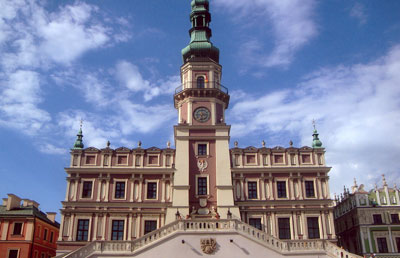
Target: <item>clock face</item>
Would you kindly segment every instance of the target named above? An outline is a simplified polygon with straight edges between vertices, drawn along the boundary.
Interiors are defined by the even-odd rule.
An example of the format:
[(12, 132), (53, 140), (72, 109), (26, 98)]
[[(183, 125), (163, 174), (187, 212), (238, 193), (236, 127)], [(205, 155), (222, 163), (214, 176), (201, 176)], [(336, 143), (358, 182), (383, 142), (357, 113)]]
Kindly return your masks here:
[(210, 116), (210, 112), (207, 108), (203, 107), (198, 107), (194, 112), (194, 117), (197, 121), (201, 122), (205, 122), (209, 120)]

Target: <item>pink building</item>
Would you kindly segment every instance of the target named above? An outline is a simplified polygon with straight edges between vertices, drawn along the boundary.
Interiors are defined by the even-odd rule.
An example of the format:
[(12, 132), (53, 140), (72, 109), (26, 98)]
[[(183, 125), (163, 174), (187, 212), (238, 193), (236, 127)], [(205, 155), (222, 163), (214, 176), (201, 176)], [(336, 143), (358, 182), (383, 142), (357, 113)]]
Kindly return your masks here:
[(193, 0), (191, 4), (191, 42), (182, 51), (181, 86), (177, 88), (174, 97), (174, 105), (178, 113), (178, 121), (174, 128), (175, 150), (168, 143), (166, 148), (142, 148), (141, 143), (135, 148), (110, 149), (108, 144), (105, 149), (83, 148), (82, 129), (71, 152), (71, 163), (67, 170), (67, 188), (62, 210), (61, 232), (58, 241), (58, 253), (68, 257), (94, 257), (125, 256), (155, 257), (170, 254), (176, 257), (196, 257), (200, 255), (216, 253), (221, 257), (248, 255), (255, 257), (344, 257), (356, 257), (337, 248), (333, 219), (333, 205), (329, 191), (329, 167), (325, 165), (324, 150), (314, 129), (312, 147), (275, 147), (267, 147), (263, 140), (260, 148), (252, 147), (239, 148), (238, 143), (234, 143), (234, 148), (229, 149), (230, 127), (225, 121), (225, 111), (229, 105), (229, 90), (221, 84), (222, 67), (219, 63), (219, 50), (210, 42), (211, 32), (208, 0)]

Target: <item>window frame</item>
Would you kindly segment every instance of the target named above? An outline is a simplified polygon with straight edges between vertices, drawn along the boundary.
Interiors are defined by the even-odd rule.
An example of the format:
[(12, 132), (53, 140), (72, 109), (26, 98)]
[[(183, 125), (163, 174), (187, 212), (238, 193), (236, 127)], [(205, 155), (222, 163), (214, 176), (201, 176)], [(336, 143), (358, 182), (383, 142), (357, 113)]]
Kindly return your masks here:
[(47, 241), (48, 229), (46, 228), (44, 229), (43, 240), (46, 241)]
[[(97, 166), (97, 159), (98, 157), (97, 153), (85, 153), (84, 157), (85, 161), (84, 165), (87, 166)], [(93, 165), (92, 163), (88, 163), (88, 159), (86, 159), (90, 156), (94, 156), (94, 161)]]
[[(112, 198), (113, 196), (113, 200), (126, 200), (127, 192), (128, 183), (127, 185), (127, 179), (114, 179), (113, 193)], [(123, 197), (117, 197), (117, 184), (119, 184), (120, 183), (124, 183), (124, 193)], [(119, 191), (121, 191), (120, 188)]]
[[(202, 89), (206, 88), (206, 80), (204, 75), (198, 75), (196, 78), (196, 88), (198, 89)], [(201, 87), (199, 87), (199, 82), (200, 84)], [(202, 84), (201, 86), (201, 81), (202, 83)]]
[[(263, 228), (262, 217), (249, 217), (248, 220), (248, 224), (257, 229), (263, 231)], [(256, 225), (253, 225), (252, 222), (253, 221), (259, 221), (259, 226), (261, 227), (257, 227), (257, 222)]]
[[(385, 223), (383, 223), (382, 214), (372, 214), (373, 220), (373, 224), (376, 225), (381, 225)], [(375, 218), (380, 218), (376, 220)]]
[[(279, 239), (283, 239), (287, 240), (288, 238), (290, 241), (291, 237), (291, 222), (290, 217), (279, 217), (277, 218), (278, 230), (278, 235)], [(281, 231), (281, 221), (284, 221), (282, 220), (288, 221), (287, 226), (288, 227), (282, 228), (282, 230), (285, 230), (285, 232), (283, 232)], [(287, 238), (286, 236), (287, 234)], [(284, 233), (286, 234), (283, 234)]]
[[(157, 188), (159, 187), (158, 180), (145, 180), (145, 200), (158, 200), (159, 189)], [(149, 198), (149, 184), (154, 184), (156, 185), (155, 190), (155, 198)]]
[[(117, 166), (128, 166), (129, 162), (129, 154), (116, 154), (116, 158), (115, 163)], [(126, 162), (124, 163), (119, 163), (119, 159), (120, 157), (124, 157), (126, 158)]]
[[(196, 142), (195, 145), (195, 153), (196, 157), (208, 157), (210, 152), (210, 147), (209, 142), (199, 141), (201, 142)], [(204, 155), (199, 155), (198, 150), (198, 145), (204, 145), (202, 144), (206, 145), (206, 153), (208, 154)]]
[[(196, 177), (196, 185), (197, 183), (196, 191), (197, 189), (196, 194), (199, 196), (207, 196), (208, 194), (208, 177), (204, 176), (200, 176)], [(201, 179), (204, 182), (200, 182)]]
[(11, 248), (7, 249), (7, 258), (10, 258), (10, 255), (11, 251), (17, 251), (17, 253), (16, 257), (19, 258), (20, 254), (19, 256), (20, 252), (20, 248)]
[[(388, 253), (389, 251), (388, 246), (388, 242), (386, 237), (377, 237), (376, 240), (376, 246), (378, 250), (379, 253)], [(384, 243), (386, 245), (381, 245)], [(383, 240), (385, 241), (382, 241)]]
[[(154, 231), (158, 229), (158, 220), (156, 219), (144, 219), (143, 228), (143, 233), (144, 231), (143, 235), (147, 234)], [(151, 223), (155, 222), (155, 228), (153, 230), (149, 231), (147, 231), (146, 227), (146, 223), (148, 223), (149, 222), (153, 222)]]
[[(160, 166), (160, 154), (147, 154), (147, 166), (154, 166), (152, 167)], [(157, 157), (157, 163), (150, 163), (150, 157)]]
[[(94, 180), (82, 180), (81, 187), (81, 199), (92, 199), (93, 197)], [(84, 196), (85, 187), (85, 183), (88, 183), (89, 182), (91, 183), (90, 196)]]
[[(90, 241), (89, 237), (90, 233), (90, 222), (91, 222), (89, 218), (77, 218), (76, 224), (76, 228), (75, 241), (81, 242), (85, 242)], [(85, 225), (85, 224), (81, 226), (80, 223), (81, 222), (87, 222), (87, 225)], [(85, 233), (86, 232), (87, 232), (86, 236), (87, 238), (86, 240), (84, 239)], [(87, 226), (87, 230), (86, 228)]]
[(390, 214), (391, 220), (391, 224), (400, 224), (400, 220), (399, 215), (398, 213), (392, 213)]
[[(202, 143), (198, 143), (200, 144), (197, 144), (197, 152), (198, 156), (206, 156), (208, 155), (207, 148), (208, 150), (207, 145), (207, 144)], [(201, 147), (203, 148), (200, 148)]]
[[(110, 239), (113, 241), (124, 240), (125, 230), (125, 220), (123, 219), (113, 219), (111, 222), (111, 235)], [(114, 224), (115, 222), (120, 223), (122, 222), (122, 230), (120, 229), (121, 225), (120, 224), (116, 225), (118, 226), (118, 229), (115, 230), (114, 228), (115, 224)], [(114, 233), (117, 233), (117, 237), (115, 240), (114, 237)]]
[[(278, 199), (286, 199), (288, 198), (287, 187), (287, 180), (276, 180), (276, 191), (277, 195), (276, 195)], [(278, 185), (280, 185), (280, 183), (283, 183), (284, 187), (284, 196), (280, 196), (280, 194), (282, 189), (279, 189)]]
[[(257, 166), (258, 164), (258, 159), (259, 159), (258, 155), (259, 157), (258, 153), (245, 153), (244, 157), (245, 165), (253, 166)], [(248, 156), (254, 156), (254, 162), (248, 162)]]
[[(304, 180), (304, 185), (305, 197), (308, 198), (316, 198), (316, 193), (315, 188), (316, 190), (315, 184), (315, 180), (311, 180), (313, 179), (309, 180)], [(313, 195), (308, 195), (308, 190), (310, 189), (307, 189), (307, 183), (311, 183), (312, 187), (312, 191)]]
[[(12, 223), (14, 224), (13, 225), (12, 236), (22, 236), (23, 234), (24, 222), (16, 221)], [(15, 231), (16, 227), (15, 229), (16, 224), (20, 224), (21, 226), (19, 232), (20, 230), (19, 234), (17, 233), (16, 235)]]
[[(209, 175), (207, 174), (198, 174), (196, 175), (195, 176), (195, 196), (196, 198), (201, 197), (205, 197), (209, 196), (210, 191), (209, 190), (210, 183), (209, 180)], [(200, 195), (198, 194), (199, 192), (198, 179), (199, 177), (203, 177), (207, 178), (207, 194), (205, 195)]]
[[(258, 181), (250, 180), (248, 181), (247, 182), (247, 199), (252, 200), (257, 200), (259, 197), (258, 191), (259, 189), (258, 185)], [(255, 185), (255, 189), (250, 189), (250, 185), (251, 183), (254, 187)], [(253, 194), (255, 194), (255, 198), (254, 196)], [(251, 192), (252, 194), (252, 195), (250, 194)]]
[[(311, 216), (307, 217), (307, 231), (308, 239), (319, 239), (321, 238), (320, 229), (319, 216)], [(313, 223), (315, 223), (315, 221), (314, 221), (311, 223), (310, 222), (310, 220), (315, 220), (316, 220), (316, 222), (316, 223), (317, 224), (309, 225)], [(309, 233), (312, 232), (312, 234)]]

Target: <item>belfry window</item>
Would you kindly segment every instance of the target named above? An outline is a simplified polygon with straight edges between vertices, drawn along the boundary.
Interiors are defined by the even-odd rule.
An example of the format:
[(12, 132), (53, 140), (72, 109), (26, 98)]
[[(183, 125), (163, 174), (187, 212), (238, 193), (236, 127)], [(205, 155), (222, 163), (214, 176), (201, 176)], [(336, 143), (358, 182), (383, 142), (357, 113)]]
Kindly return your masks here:
[(203, 27), (204, 26), (203, 23), (203, 17), (202, 16), (198, 16), (197, 18), (196, 16), (196, 23), (197, 27)]
[(197, 88), (205, 88), (205, 81), (203, 76), (199, 76), (197, 79)]

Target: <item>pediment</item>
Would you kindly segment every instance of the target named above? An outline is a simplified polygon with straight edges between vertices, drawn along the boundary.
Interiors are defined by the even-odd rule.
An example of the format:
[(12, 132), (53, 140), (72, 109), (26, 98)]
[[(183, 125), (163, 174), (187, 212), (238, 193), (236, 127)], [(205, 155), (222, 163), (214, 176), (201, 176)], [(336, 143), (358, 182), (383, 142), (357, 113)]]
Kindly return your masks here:
[(89, 147), (83, 150), (86, 152), (99, 152), (100, 150), (94, 147)]
[(131, 150), (129, 148), (125, 147), (120, 147), (114, 150), (117, 152), (130, 152)]
[(304, 146), (300, 148), (300, 150), (304, 150), (311, 151), (314, 149), (308, 146)]
[(249, 146), (245, 148), (244, 151), (247, 152), (257, 152), (258, 150), (258, 148), (251, 146)]
[(151, 147), (147, 149), (146, 150), (146, 151), (151, 152), (161, 152), (161, 149), (156, 147)]

